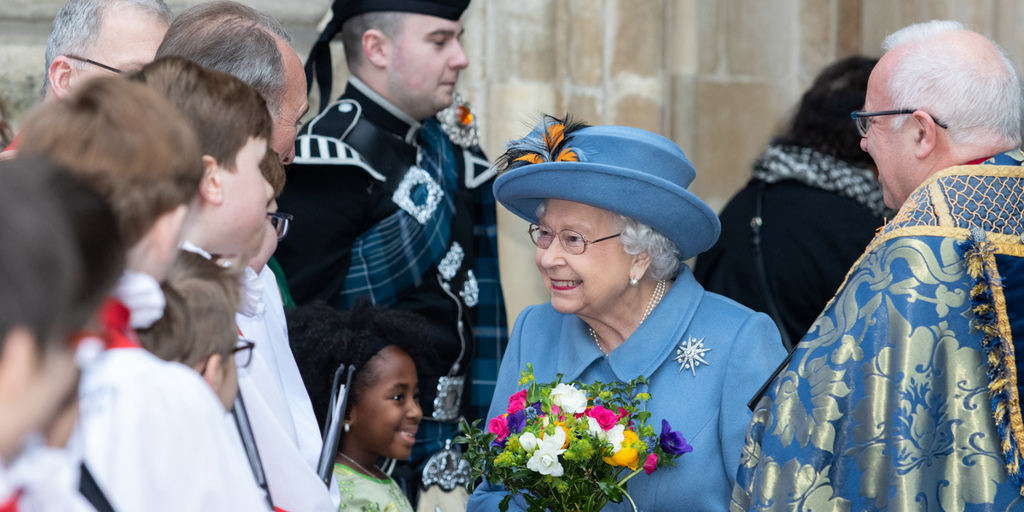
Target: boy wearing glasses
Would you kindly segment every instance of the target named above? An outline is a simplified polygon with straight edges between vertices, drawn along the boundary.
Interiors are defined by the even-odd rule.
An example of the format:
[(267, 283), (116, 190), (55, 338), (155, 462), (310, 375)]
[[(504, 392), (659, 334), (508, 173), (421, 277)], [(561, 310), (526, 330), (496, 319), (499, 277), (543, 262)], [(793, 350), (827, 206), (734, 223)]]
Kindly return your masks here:
[(287, 510), (325, 510), (338, 508), (332, 502), (330, 492), (316, 476), (315, 470), (322, 444), (319, 427), (307, 392), (290, 347), (284, 308), (286, 297), (280, 293), (275, 274), (267, 264), (277, 247), (278, 243), (287, 233), (292, 216), (278, 211), (276, 198), (284, 186), (284, 168), (276, 153), (270, 149), (260, 168), (274, 188), (274, 197), (268, 205), (264, 240), (259, 252), (250, 259), (242, 277), (242, 297), (235, 320), (242, 335), (253, 341), (252, 363), (247, 371), (240, 374), (239, 385), (266, 474), (269, 488), (275, 505)]
[(200, 255), (180, 250), (165, 282), (161, 286), (166, 298), (166, 305), (163, 317), (151, 326), (138, 332), (141, 345), (162, 359), (179, 362), (196, 370), (213, 390), (227, 411), (231, 409), (238, 391), (237, 368), (244, 368), (250, 362), (253, 344), (246, 340), (240, 340), (234, 320), (234, 314), (239, 303), (239, 272), (229, 267), (223, 267)]

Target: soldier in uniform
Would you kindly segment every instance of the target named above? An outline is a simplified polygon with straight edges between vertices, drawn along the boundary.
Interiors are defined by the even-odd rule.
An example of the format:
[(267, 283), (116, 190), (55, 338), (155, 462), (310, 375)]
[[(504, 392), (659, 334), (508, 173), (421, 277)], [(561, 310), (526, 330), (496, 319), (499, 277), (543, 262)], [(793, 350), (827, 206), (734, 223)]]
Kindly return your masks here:
[[(320, 298), (340, 309), (351, 309), (360, 299), (418, 313), (430, 322), (433, 361), (416, 361), (421, 370), (420, 399), (424, 415), (410, 464), (416, 468), (456, 433), (458, 418), (476, 419), (485, 415), (508, 335), (497, 263), (496, 214), (491, 186), (495, 172), (478, 146), (476, 119), (454, 89), (459, 73), (469, 62), (458, 40), (463, 30), (459, 19), (470, 0), (336, 0), (330, 21), (306, 64), (308, 81), (316, 76), (322, 97), (320, 114), (300, 129), (279, 208), (294, 213), (293, 227), (276, 252), (295, 302), (301, 304)], [(330, 89), (330, 57), (327, 44), (340, 30), (351, 77), (341, 98), (324, 108)]]

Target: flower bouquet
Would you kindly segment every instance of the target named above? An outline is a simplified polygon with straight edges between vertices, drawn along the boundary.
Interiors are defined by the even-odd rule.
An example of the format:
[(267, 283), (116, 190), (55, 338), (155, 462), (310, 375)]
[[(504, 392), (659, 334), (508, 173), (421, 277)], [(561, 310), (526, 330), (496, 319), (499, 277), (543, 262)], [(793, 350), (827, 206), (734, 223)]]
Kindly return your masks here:
[(637, 509), (627, 490), (628, 481), (642, 472), (650, 474), (661, 468), (676, 465), (673, 459), (693, 450), (680, 433), (672, 430), (668, 422), (662, 419), (660, 434), (647, 422), (652, 414), (644, 409), (650, 395), (636, 389), (649, 383), (643, 376), (624, 384), (619, 382), (583, 384), (577, 382), (561, 383), (561, 374), (551, 384), (537, 384), (534, 378), (532, 365), (528, 364), (518, 384), (524, 388), (510, 397), (506, 413), (489, 420), (486, 433), (478, 428), (479, 420), (470, 425), (461, 420), (460, 429), (463, 434), (455, 442), (468, 445), (463, 457), (473, 466), (474, 482), (482, 476), (492, 483), (500, 483), (511, 492), (500, 502), (500, 510), (507, 511), (511, 498), (518, 493), (523, 495), (531, 512), (599, 511), (610, 501), (618, 503), (626, 499)]

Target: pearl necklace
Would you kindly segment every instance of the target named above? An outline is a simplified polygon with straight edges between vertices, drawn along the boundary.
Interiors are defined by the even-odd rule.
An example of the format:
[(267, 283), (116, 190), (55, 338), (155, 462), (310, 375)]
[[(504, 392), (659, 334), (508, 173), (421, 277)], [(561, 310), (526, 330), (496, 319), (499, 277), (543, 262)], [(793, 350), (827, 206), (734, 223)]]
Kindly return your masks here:
[[(373, 478), (377, 478), (375, 474), (364, 467), (356, 461), (344, 453), (338, 453), (347, 460), (352, 463), (367, 476)], [(387, 478), (385, 474), (385, 481)]]
[[(657, 284), (650, 300), (638, 325), (638, 329), (653, 310), (660, 302), (664, 295), (666, 290), (666, 280), (660, 280)], [(598, 348), (603, 352), (605, 352), (594, 329), (588, 326), (588, 329), (590, 334)]]

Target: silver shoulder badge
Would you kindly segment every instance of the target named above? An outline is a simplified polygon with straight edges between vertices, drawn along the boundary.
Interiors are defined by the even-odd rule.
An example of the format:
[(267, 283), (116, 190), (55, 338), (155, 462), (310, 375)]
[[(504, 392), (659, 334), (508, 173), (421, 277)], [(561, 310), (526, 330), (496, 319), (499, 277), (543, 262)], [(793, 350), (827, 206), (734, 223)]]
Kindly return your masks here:
[(456, 92), (453, 95), (453, 102), (451, 106), (439, 112), (436, 116), (446, 134), (454, 144), (463, 147), (472, 147), (479, 144), (479, 131), (476, 116), (470, 109), (470, 105), (460, 93)]

